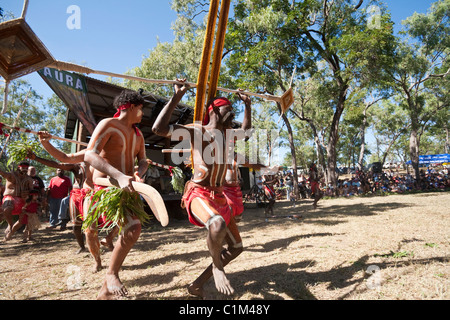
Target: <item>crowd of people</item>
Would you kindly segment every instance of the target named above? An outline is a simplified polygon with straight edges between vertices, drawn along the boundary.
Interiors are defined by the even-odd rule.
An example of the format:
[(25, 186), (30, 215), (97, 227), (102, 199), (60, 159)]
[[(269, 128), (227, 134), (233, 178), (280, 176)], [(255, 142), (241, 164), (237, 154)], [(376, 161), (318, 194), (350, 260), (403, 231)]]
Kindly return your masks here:
[[(65, 154), (50, 144), (51, 135), (43, 130), (37, 133), (41, 143), (48, 153), (66, 167), (71, 164), (75, 182), (74, 186), (65, 179), (61, 168), (31, 153), (28, 158), (58, 169), (58, 175), (49, 183), (49, 188), (58, 187), (64, 190), (46, 192), (50, 213), (49, 228), (54, 228), (59, 224), (63, 229), (66, 218), (59, 214), (68, 195), (69, 211), (74, 225), (73, 231), (80, 248), (85, 248), (80, 231), (84, 231), (86, 245), (94, 260), (94, 273), (101, 270), (100, 244), (108, 246), (112, 251), (107, 271), (97, 299), (116, 299), (127, 295), (128, 291), (120, 279), (119, 274), (126, 257), (140, 237), (142, 223), (148, 218), (136, 191), (148, 202), (160, 204), (151, 208), (156, 218), (168, 214), (153, 189), (144, 188), (146, 172), (152, 180), (158, 181), (158, 175), (148, 171), (149, 164), (146, 158), (144, 136), (137, 126), (143, 118), (144, 98), (140, 92), (125, 90), (114, 99), (113, 105), (117, 111), (113, 117), (101, 120), (92, 134), (87, 148), (72, 154)], [(189, 88), (184, 79), (177, 79), (174, 89), (174, 95), (164, 107), (153, 124), (152, 131), (159, 136), (170, 138), (174, 129), (183, 128), (189, 131), (193, 156), (191, 165), (195, 173), (185, 186), (182, 203), (192, 224), (207, 229), (206, 246), (213, 262), (187, 287), (189, 294), (204, 298), (203, 286), (212, 276), (219, 292), (230, 296), (235, 292), (223, 269), (243, 251), (240, 233), (236, 224), (243, 211), (242, 194), (239, 184), (237, 160), (230, 166), (225, 162), (231, 154), (222, 151), (220, 162), (202, 158), (208, 145), (193, 143), (199, 133), (209, 137), (211, 145), (220, 141), (232, 127), (235, 116), (232, 104), (227, 98), (219, 97), (210, 100), (201, 126), (186, 126), (170, 123), (171, 115)], [(21, 218), (32, 214), (24, 200), (29, 196), (35, 208), (39, 197), (31, 194), (35, 192), (33, 180), (28, 173), (29, 163), (21, 163), (18, 170), (7, 172), (0, 170), (0, 174), (6, 181), (4, 196), (2, 203), (2, 216), (8, 223), (5, 233), (5, 240), (10, 240), (17, 229), (27, 222)], [(243, 127), (235, 130), (244, 133), (251, 127), (251, 103), (250, 98), (239, 91), (238, 96), (245, 105)], [(108, 231), (106, 244), (99, 240), (99, 230)], [(117, 241), (113, 245), (112, 240), (117, 236)], [(22, 225), (16, 225), (14, 220), (19, 221)], [(118, 188), (109, 188), (111, 183)], [(109, 205), (113, 200), (115, 204)]]
[[(450, 189), (450, 180), (449, 169), (445, 167), (429, 167), (426, 169), (422, 169), (420, 182), (417, 182), (410, 173), (401, 173), (397, 170), (386, 170), (379, 173), (358, 171), (347, 178), (338, 178), (336, 189), (332, 184), (326, 184), (323, 176), (320, 180), (320, 189), (323, 195), (327, 197), (347, 197), (370, 194), (377, 195), (393, 193), (399, 194), (411, 192), (430, 191), (434, 191)], [(278, 199), (284, 199), (291, 200), (293, 188), (293, 174), (289, 171), (285, 172), (281, 171), (278, 174), (277, 181), (274, 185)], [(312, 191), (312, 185), (308, 174), (301, 173), (298, 178), (298, 182), (299, 196), (304, 199), (311, 197)]]
[[(57, 175), (51, 179), (47, 188), (43, 181), (36, 173), (36, 168), (32, 166), (26, 161), (21, 161), (16, 172), (4, 172), (0, 169), (0, 201), (3, 205), (0, 208), (0, 212), (1, 218), (7, 220), (3, 214), (5, 210), (11, 210), (12, 215), (18, 217), (12, 221), (8, 221), (9, 227), (5, 240), (10, 240), (16, 232), (24, 226), (24, 233), (23, 242), (27, 242), (34, 239), (31, 237), (32, 231), (38, 230), (41, 226), (40, 221), (48, 217), (50, 224), (49, 229), (53, 229), (59, 226), (61, 231), (66, 230), (66, 225), (69, 220), (68, 213), (68, 205), (67, 201), (72, 187), (72, 183), (69, 177), (65, 176), (64, 170), (57, 169)], [(29, 184), (29, 188), (23, 188), (20, 194), (27, 194), (23, 197), (12, 196), (12, 192), (25, 185)], [(3, 184), (3, 176), (8, 182)]]
[[(137, 125), (141, 122), (143, 116), (144, 98), (140, 93), (126, 90), (115, 98), (113, 104), (118, 112), (112, 117), (101, 120), (92, 135), (87, 149), (67, 155), (50, 144), (51, 135), (44, 131), (38, 133), (41, 144), (58, 162), (40, 158), (30, 152), (27, 158), (57, 169), (57, 174), (50, 182), (47, 190), (28, 162), (22, 161), (16, 170), (9, 172), (0, 171), (0, 176), (7, 181), (2, 189), (2, 210), (0, 220), (5, 219), (8, 225), (5, 232), (5, 239), (10, 240), (16, 231), (25, 226), (24, 241), (31, 241), (31, 233), (40, 226), (35, 223), (37, 215), (49, 210), (49, 230), (60, 226), (63, 231), (70, 215), (73, 223), (73, 232), (81, 251), (86, 243), (94, 261), (94, 273), (101, 270), (100, 244), (109, 247), (112, 251), (107, 271), (96, 299), (113, 299), (125, 296), (129, 293), (120, 279), (119, 274), (126, 257), (139, 238), (142, 224), (147, 216), (134, 187), (144, 183), (147, 176), (152, 181), (158, 181), (160, 175), (148, 171), (149, 163), (146, 158), (144, 137)], [(221, 97), (210, 100), (202, 125), (192, 125), (171, 124), (172, 114), (190, 87), (184, 80), (177, 79), (174, 89), (174, 95), (161, 111), (153, 124), (152, 131), (161, 137), (170, 138), (175, 129), (186, 129), (190, 135), (193, 175), (186, 184), (181, 202), (186, 211), (191, 224), (207, 230), (206, 244), (212, 263), (196, 278), (187, 287), (189, 294), (204, 298), (203, 286), (212, 277), (216, 287), (221, 294), (232, 295), (234, 290), (223, 268), (243, 252), (242, 240), (238, 226), (244, 208), (237, 159), (230, 166), (227, 162), (234, 150), (227, 145), (217, 162), (205, 157), (208, 144), (218, 145), (232, 125), (235, 116), (232, 104), (228, 99)], [(288, 200), (298, 201), (292, 190), (297, 183), (302, 198), (314, 198), (314, 209), (322, 196), (347, 196), (372, 192), (402, 192), (419, 189), (424, 190), (446, 188), (450, 187), (450, 181), (447, 169), (437, 172), (431, 169), (425, 172), (418, 185), (410, 175), (401, 175), (390, 172), (377, 175), (359, 172), (350, 178), (339, 180), (337, 189), (325, 185), (323, 177), (313, 162), (307, 174), (301, 174), (297, 182), (291, 173), (266, 170), (261, 180), (268, 203), (266, 213), (272, 213), (276, 198), (286, 196)], [(236, 133), (246, 133), (251, 126), (251, 102), (248, 96), (238, 92), (239, 97), (245, 104), (244, 121)], [(156, 217), (167, 213), (163, 205), (151, 208)], [(108, 225), (113, 226), (108, 231), (106, 238), (100, 241), (98, 232)], [(207, 138), (207, 143), (195, 143), (199, 133)], [(74, 174), (74, 183), (64, 174), (64, 169)], [(253, 170), (259, 170), (265, 166), (245, 164)], [(157, 200), (155, 193), (149, 191), (146, 197), (153, 196)], [(108, 188), (115, 181), (118, 188)], [(113, 245), (113, 239), (117, 236), (117, 241)]]

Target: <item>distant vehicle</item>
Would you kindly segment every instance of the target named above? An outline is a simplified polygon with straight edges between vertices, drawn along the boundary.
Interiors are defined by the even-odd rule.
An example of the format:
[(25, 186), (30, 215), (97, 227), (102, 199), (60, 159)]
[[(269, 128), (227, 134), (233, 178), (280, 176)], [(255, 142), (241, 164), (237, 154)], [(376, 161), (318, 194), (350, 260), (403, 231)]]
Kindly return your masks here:
[(382, 163), (380, 162), (376, 162), (369, 164), (367, 168), (367, 170), (371, 170), (374, 173), (381, 173), (382, 171)]

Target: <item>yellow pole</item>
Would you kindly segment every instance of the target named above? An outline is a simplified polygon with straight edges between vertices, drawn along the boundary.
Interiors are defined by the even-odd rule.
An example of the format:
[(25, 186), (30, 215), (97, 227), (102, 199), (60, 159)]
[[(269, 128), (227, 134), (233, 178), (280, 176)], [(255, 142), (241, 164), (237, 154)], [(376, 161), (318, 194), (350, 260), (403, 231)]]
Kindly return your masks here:
[(208, 101), (214, 98), (216, 94), (221, 65), (224, 45), (227, 27), (229, 11), (231, 0), (222, 0), (219, 19), (217, 34), (216, 38), (211, 70), (210, 81), (208, 91)]
[(211, 0), (208, 20), (206, 32), (204, 42), (202, 56), (199, 71), (197, 83), (196, 100), (194, 112), (194, 122), (198, 121), (202, 121), (208, 79), (210, 63), (214, 38), (214, 33), (215, 29), (216, 21), (219, 5), (219, 0)]

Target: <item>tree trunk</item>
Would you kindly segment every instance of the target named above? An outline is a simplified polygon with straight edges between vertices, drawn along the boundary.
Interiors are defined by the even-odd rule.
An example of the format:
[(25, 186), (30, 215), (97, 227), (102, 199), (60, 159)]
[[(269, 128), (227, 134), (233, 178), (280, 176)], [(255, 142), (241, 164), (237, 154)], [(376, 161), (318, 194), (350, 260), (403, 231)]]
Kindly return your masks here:
[(446, 140), (444, 150), (447, 155), (450, 151), (450, 145), (449, 132), (449, 128), (447, 127), (445, 127), (446, 133)]
[(367, 124), (366, 111), (368, 109), (365, 109), (363, 113), (363, 122), (361, 126), (361, 144), (359, 157), (358, 162), (358, 168), (361, 172), (363, 168), (364, 155), (365, 153), (365, 132)]
[[(294, 193), (297, 199), (299, 198), (298, 185), (297, 161), (296, 156), (296, 151), (293, 134), (292, 129), (292, 128), (288, 119), (284, 113), (282, 117), (287, 129), (288, 133), (289, 144), (290, 146), (292, 158), (293, 176), (293, 181)], [(281, 112), (281, 108), (277, 102), (278, 107)]]
[(314, 140), (316, 148), (316, 153), (318, 158), (319, 166), (324, 174), (325, 174), (326, 184), (328, 184), (329, 183), (327, 171), (327, 168), (325, 160), (325, 156), (323, 151), (323, 147), (324, 147), (320, 140), (317, 130), (317, 129), (314, 123), (311, 119), (305, 117), (302, 111), (302, 116), (301, 116), (295, 111), (291, 109), (290, 110), (296, 117), (302, 121), (306, 121), (309, 124), (312, 131), (313, 132)]
[(332, 123), (330, 128), (330, 132), (329, 141), (327, 147), (327, 168), (328, 180), (337, 190), (337, 180), (336, 171), (337, 155), (336, 148), (339, 138), (339, 127), (340, 119), (344, 109), (345, 105), (346, 97), (348, 86), (346, 85), (342, 85), (339, 95), (339, 99), (337, 103), (336, 110), (334, 114)]
[(412, 127), (410, 135), (410, 145), (409, 147), (410, 151), (410, 155), (413, 169), (415, 173), (415, 178), (418, 183), (420, 181), (419, 160), (419, 143), (417, 126), (413, 124)]

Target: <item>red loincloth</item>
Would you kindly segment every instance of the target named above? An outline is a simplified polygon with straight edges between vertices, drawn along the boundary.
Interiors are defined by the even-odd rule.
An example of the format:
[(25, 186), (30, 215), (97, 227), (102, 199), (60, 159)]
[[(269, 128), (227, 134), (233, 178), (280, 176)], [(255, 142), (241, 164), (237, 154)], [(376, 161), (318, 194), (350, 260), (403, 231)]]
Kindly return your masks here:
[(199, 185), (191, 181), (186, 183), (184, 194), (182, 201), (182, 207), (185, 208), (188, 214), (189, 220), (192, 224), (202, 227), (206, 226), (202, 222), (198, 221), (193, 214), (190, 209), (190, 205), (193, 200), (198, 197), (202, 199), (210, 208), (214, 208), (224, 219), (227, 226), (230, 222), (232, 215), (232, 210), (229, 205), (227, 199), (224, 194), (223, 187), (208, 187)]
[(224, 193), (229, 205), (233, 212), (233, 216), (238, 216), (242, 214), (244, 210), (243, 199), (243, 195), (240, 187), (238, 186), (234, 187), (230, 186), (224, 186)]
[(25, 201), (20, 197), (16, 197), (9, 195), (5, 195), (3, 198), (2, 203), (3, 205), (6, 201), (10, 201), (12, 202), (14, 207), (12, 213), (12, 215), (18, 215), (22, 213), (22, 209), (25, 204)]
[[(70, 193), (70, 199), (76, 207), (78, 211), (78, 215), (80, 216), (83, 221), (84, 219), (84, 213), (83, 206), (84, 200), (87, 194), (88, 194), (92, 191), (91, 190), (86, 188), (81, 188), (83, 189), (72, 189)], [(72, 217), (73, 219), (76, 217)]]

